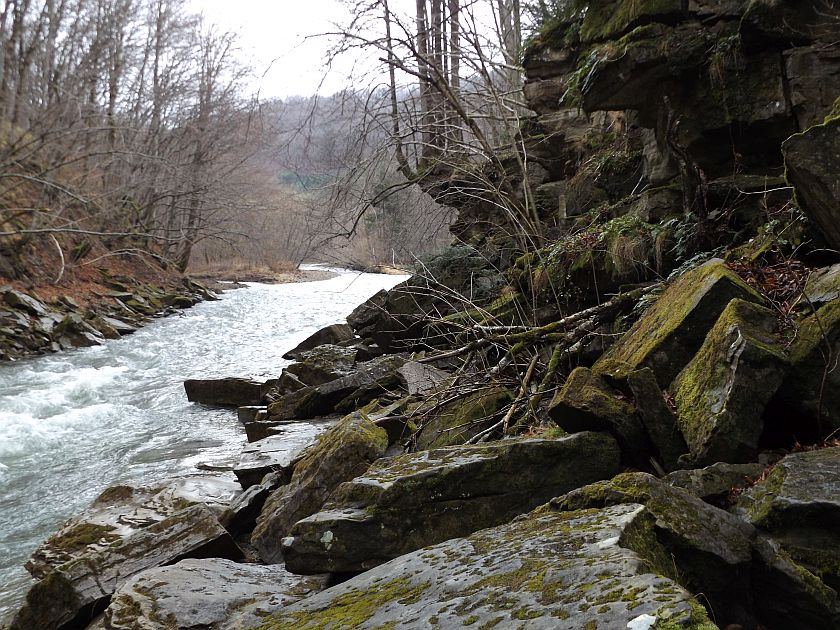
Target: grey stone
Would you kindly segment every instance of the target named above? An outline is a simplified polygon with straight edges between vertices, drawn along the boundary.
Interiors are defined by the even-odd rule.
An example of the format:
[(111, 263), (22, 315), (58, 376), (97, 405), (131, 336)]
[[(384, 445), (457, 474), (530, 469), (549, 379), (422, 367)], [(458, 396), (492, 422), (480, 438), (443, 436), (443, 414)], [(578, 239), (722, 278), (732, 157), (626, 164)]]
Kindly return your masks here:
[(243, 450), (238, 464), (233, 470), (244, 490), (257, 483), (269, 472), (277, 472), (288, 481), (291, 477), (293, 467), (306, 447), (313, 443), (317, 436), (330, 427), (332, 423), (287, 423), (276, 427), (276, 434), (248, 444)]
[(352, 328), (347, 324), (332, 324), (317, 331), (304, 340), (293, 349), (283, 355), (283, 359), (295, 360), (299, 359), (304, 351), (311, 350), (316, 347), (325, 344), (338, 344), (353, 339), (354, 336)]
[(677, 425), (675, 414), (665, 401), (663, 393), (656, 380), (655, 374), (648, 368), (632, 372), (628, 376), (628, 385), (634, 397), (638, 414), (664, 468), (669, 471), (679, 468), (679, 457), (688, 451), (685, 441)]
[(683, 470), (679, 470), (672, 472), (663, 479), (669, 484), (682, 489), (706, 502), (711, 503), (720, 507), (727, 502), (733, 492), (741, 490), (760, 478), (767, 466), (758, 463), (732, 464), (721, 462), (704, 468)]
[(790, 454), (773, 466), (768, 475), (739, 497), (734, 512), (772, 536), (790, 556), (835, 589), (840, 588), (840, 492), (840, 446)]
[(104, 608), (115, 590), (133, 576), (147, 569), (192, 557), (220, 557), (234, 560), (241, 558), (242, 553), (212, 513), (205, 506), (192, 506), (138, 532), (115, 545), (85, 554), (54, 569), (30, 589), (26, 596), (26, 602), (11, 622), (10, 630), (32, 630), (36, 628), (59, 628), (80, 624)]
[(184, 382), (184, 387), (189, 401), (210, 405), (239, 407), (244, 406), (259, 405), (262, 401), (263, 383), (244, 378), (224, 378), (220, 379), (189, 379)]
[(574, 630), (591, 627), (651, 629), (654, 623), (671, 623), (673, 628), (712, 628), (702, 607), (693, 602), (690, 594), (672, 580), (658, 574), (660, 569), (652, 569), (648, 560), (628, 548), (628, 539), (651, 540), (652, 523), (641, 505), (622, 505), (601, 510), (561, 513), (542, 508), (513, 522), (407, 554), (290, 606), (266, 619), (266, 625), (277, 630), (324, 627), (380, 628), (392, 625), (407, 629), (481, 627)]
[(679, 426), (691, 452), (684, 460), (691, 466), (703, 466), (718, 462), (742, 463), (751, 461), (757, 451), (758, 443), (764, 429), (764, 410), (779, 388), (788, 368), (788, 360), (774, 331), (776, 327), (776, 313), (758, 305), (735, 299), (729, 304), (708, 334), (699, 352), (678, 376), (672, 385)]
[(304, 578), (290, 574), (281, 567), (237, 563), (221, 559), (185, 560), (171, 566), (151, 569), (135, 576), (118, 588), (105, 614), (107, 626), (112, 630), (157, 630), (163, 628), (182, 629), (201, 628), (207, 630), (239, 630), (260, 626), (266, 616), (323, 589), (325, 581), (323, 577)]
[(295, 522), (318, 511), (337, 486), (363, 473), (371, 463), (384, 454), (388, 447), (387, 433), (359, 413), (352, 413), (319, 436), (317, 442), (306, 450), (295, 466), (290, 483), (279, 488), (269, 497), (257, 521), (251, 540), (265, 561), (274, 563), (282, 560), (281, 542)]
[(556, 440), (517, 439), (482, 445), (431, 450), (384, 459), (373, 465), (365, 474), (339, 486), (322, 511), (297, 522), (282, 546), (288, 569), (298, 573), (351, 572), (363, 571), (396, 557), (428, 545), (469, 534), (476, 530), (501, 524), (564, 492), (592, 481), (612, 477), (619, 469), (619, 452), (614, 440), (603, 434), (582, 433)]

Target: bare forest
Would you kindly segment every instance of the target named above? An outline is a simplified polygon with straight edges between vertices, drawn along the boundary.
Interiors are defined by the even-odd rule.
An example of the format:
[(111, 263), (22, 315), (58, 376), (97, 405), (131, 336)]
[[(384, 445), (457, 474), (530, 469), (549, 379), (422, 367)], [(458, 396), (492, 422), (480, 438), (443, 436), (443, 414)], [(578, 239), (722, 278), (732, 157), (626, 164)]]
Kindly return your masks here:
[(236, 36), (190, 12), (184, 0), (5, 0), (0, 6), (0, 274), (11, 279), (27, 276), (27, 253), (50, 251), (59, 277), (66, 266), (88, 264), (103, 242), (109, 256), (154, 258), (161, 265), (181, 271), (200, 266), (240, 263), (266, 265), (322, 260), (363, 264), (410, 264), (450, 242), (451, 206), (465, 194), (492, 201), (522, 244), (540, 238), (526, 181), (492, 180), (482, 175), (482, 165), (493, 164), (495, 173), (504, 173), (503, 160), (524, 161), (517, 143), (521, 103), (521, 11), (517, 0), (369, 0), (349, 3), (354, 19), (324, 36), (332, 43), (327, 60), (350, 54), (365, 60), (341, 93), (265, 100), (252, 90), (260, 69), (245, 66)]

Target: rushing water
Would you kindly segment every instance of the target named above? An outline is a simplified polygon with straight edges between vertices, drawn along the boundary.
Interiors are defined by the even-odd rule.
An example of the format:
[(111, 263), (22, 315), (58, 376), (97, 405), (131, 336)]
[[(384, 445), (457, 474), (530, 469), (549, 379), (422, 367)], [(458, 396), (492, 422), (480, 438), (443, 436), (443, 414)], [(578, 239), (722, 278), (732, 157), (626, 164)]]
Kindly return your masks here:
[(182, 386), (183, 379), (231, 376), (274, 377), (287, 362), (281, 355), (320, 327), (343, 320), (353, 308), (382, 288), (390, 288), (404, 277), (342, 272), (330, 280), (297, 284), (255, 285), (225, 293), (220, 301), (202, 303), (178, 315), (158, 320), (132, 335), (101, 346), (27, 360), (19, 363), (0, 365), (0, 623), (17, 606), (31, 581), (21, 566), (35, 547), (64, 521), (87, 506), (105, 487), (119, 483), (148, 483), (195, 472), (201, 462), (234, 463), (246, 439), (233, 412), (188, 404)]

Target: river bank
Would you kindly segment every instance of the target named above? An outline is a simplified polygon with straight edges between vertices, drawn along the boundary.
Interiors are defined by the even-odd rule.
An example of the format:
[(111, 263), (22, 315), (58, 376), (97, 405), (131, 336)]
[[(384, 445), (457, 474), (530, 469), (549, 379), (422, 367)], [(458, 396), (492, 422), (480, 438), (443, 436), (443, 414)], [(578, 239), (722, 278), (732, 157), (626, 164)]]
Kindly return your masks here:
[(0, 365), (0, 482), (5, 490), (0, 500), (0, 594), (0, 620), (12, 613), (31, 582), (22, 566), (31, 552), (68, 518), (81, 511), (109, 485), (130, 483), (140, 485), (161, 483), (174, 477), (220, 475), (216, 472), (197, 469), (201, 463), (228, 470), (226, 478), (236, 483), (230, 470), (237, 462), (246, 434), (232, 411), (188, 404), (181, 384), (186, 378), (240, 376), (265, 380), (276, 376), (287, 362), (281, 355), (316, 329), (344, 318), (356, 304), (399, 278), (342, 273), (328, 281), (271, 285), (251, 285), (246, 289), (223, 293), (218, 301), (202, 302), (178, 316), (156, 319), (132, 335), (96, 346)]

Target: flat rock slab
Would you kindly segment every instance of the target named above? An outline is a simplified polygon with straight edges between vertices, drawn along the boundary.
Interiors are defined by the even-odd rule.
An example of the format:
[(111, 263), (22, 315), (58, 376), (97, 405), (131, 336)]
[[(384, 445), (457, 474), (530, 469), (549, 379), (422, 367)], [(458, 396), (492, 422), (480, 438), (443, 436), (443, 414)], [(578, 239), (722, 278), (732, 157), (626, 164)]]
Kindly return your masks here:
[(641, 317), (593, 366), (593, 371), (617, 378), (625, 378), (630, 372), (647, 366), (653, 370), (660, 385), (666, 388), (700, 348), (709, 330), (732, 299), (739, 298), (759, 303), (763, 300), (719, 259), (714, 259), (680, 276)]
[(677, 421), (691, 453), (683, 459), (690, 466), (703, 466), (718, 462), (740, 463), (749, 462), (755, 455), (764, 427), (764, 410), (783, 382), (789, 363), (775, 332), (777, 314), (761, 306), (737, 299), (731, 301), (707, 336), (700, 350), (674, 381), (672, 389), (677, 410)]
[(776, 539), (793, 558), (821, 577), (831, 586), (840, 588), (840, 488), (840, 446), (788, 455), (775, 465), (766, 477), (740, 496), (734, 511)]
[(726, 502), (733, 491), (737, 491), (749, 486), (761, 477), (767, 467), (758, 463), (735, 464), (717, 463), (704, 468), (696, 469), (678, 470), (670, 473), (663, 480), (675, 487), (680, 488), (708, 503), (715, 505)]
[(265, 626), (274, 630), (311, 630), (323, 628), (515, 628), (566, 630), (580, 630), (584, 628), (649, 629), (657, 621), (670, 628), (713, 628), (701, 606), (692, 601), (691, 595), (673, 581), (650, 571), (645, 560), (621, 544), (623, 539), (633, 535), (647, 538), (651, 525), (641, 505), (624, 505), (598, 510), (562, 513), (543, 508), (503, 526), (488, 529), (407, 554), (269, 616)]
[(249, 444), (243, 449), (239, 463), (233, 470), (244, 490), (258, 483), (268, 472), (279, 472), (287, 481), (291, 479), (293, 466), (305, 448), (313, 443), (318, 435), (328, 429), (335, 423), (323, 422), (317, 424), (298, 422), (274, 426), (276, 434)]
[(202, 505), (216, 514), (221, 514), (241, 489), (236, 481), (222, 477), (202, 477), (197, 476), (177, 479), (165, 485), (152, 487), (116, 486), (106, 489), (85, 512), (69, 520), (55, 533), (36, 549), (25, 568), (36, 578), (43, 578), (53, 569), (73, 559), (95, 551), (102, 551), (119, 541), (123, 541), (139, 531), (162, 521), (191, 505)]
[(211, 511), (203, 506), (192, 506), (140, 531), (112, 546), (85, 554), (63, 564), (51, 571), (27, 593), (26, 602), (11, 623), (10, 630), (25, 630), (57, 628), (81, 624), (82, 619), (89, 619), (105, 607), (115, 590), (131, 577), (145, 570), (187, 558), (219, 557), (236, 560), (242, 558), (242, 553)]
[(282, 541), (295, 522), (318, 511), (339, 484), (364, 473), (375, 460), (383, 456), (389, 446), (387, 432), (374, 424), (360, 413), (356, 412), (347, 416), (319, 436), (315, 444), (307, 448), (295, 466), (291, 481), (274, 491), (266, 501), (251, 539), (263, 560), (270, 563), (280, 562), (282, 558)]
[(220, 379), (191, 379), (184, 381), (184, 387), (189, 401), (203, 404), (221, 406), (232, 406), (236, 407), (261, 405), (262, 399), (264, 384), (253, 380), (240, 378), (224, 378)]
[(161, 628), (202, 628), (216, 630), (237, 630), (260, 627), (266, 616), (323, 589), (326, 580), (322, 577), (305, 578), (291, 574), (278, 565), (268, 566), (238, 563), (222, 559), (184, 560), (175, 565), (147, 570), (135, 576), (118, 588), (105, 614), (107, 627), (113, 630), (151, 630)]
[(377, 462), (366, 473), (339, 487), (323, 510), (297, 522), (284, 542), (283, 553), (289, 570), (302, 573), (343, 572), (363, 571), (400, 555), (449, 539), (467, 535), (479, 529), (495, 526), (529, 510), (553, 497), (592, 481), (609, 478), (619, 471), (619, 451), (614, 439), (604, 434), (582, 433), (555, 440), (527, 439), (510, 440), (484, 445), (443, 448), (384, 459)]

